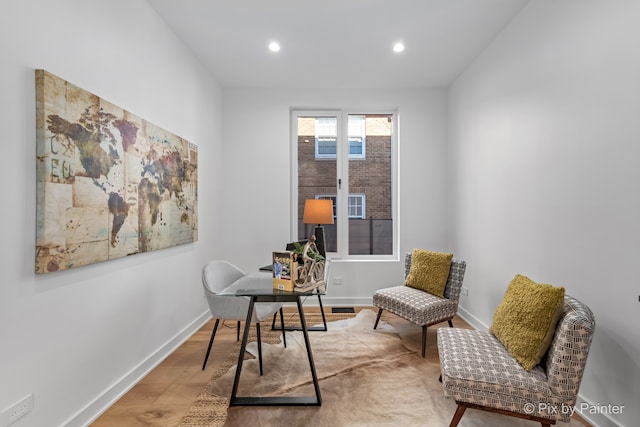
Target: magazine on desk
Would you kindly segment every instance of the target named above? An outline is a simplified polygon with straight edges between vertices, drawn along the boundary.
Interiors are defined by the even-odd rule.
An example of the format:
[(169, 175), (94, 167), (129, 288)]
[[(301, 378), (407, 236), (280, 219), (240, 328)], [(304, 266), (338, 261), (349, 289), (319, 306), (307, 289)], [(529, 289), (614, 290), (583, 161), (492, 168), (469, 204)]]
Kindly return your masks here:
[(274, 251), (272, 254), (272, 264), (273, 288), (278, 290), (287, 291), (309, 292), (319, 288), (324, 291), (326, 283), (325, 278), (324, 262), (320, 265), (315, 265), (313, 270), (315, 274), (310, 274), (307, 270), (309, 269), (309, 265), (299, 263), (295, 252), (283, 251)]
[(294, 291), (294, 283), (292, 275), (292, 271), (295, 271), (295, 254), (292, 252), (286, 251), (272, 252), (273, 278), (273, 288), (278, 290), (289, 291)]

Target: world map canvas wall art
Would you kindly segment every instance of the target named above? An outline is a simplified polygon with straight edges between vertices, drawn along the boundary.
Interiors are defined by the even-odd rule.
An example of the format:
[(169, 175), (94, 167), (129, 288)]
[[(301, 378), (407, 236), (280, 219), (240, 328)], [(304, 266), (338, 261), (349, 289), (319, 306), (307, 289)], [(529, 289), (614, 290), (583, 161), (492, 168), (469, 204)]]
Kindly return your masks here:
[(35, 273), (48, 273), (197, 241), (198, 233), (197, 198), (197, 146), (142, 119), (44, 70), (36, 70), (37, 204)]

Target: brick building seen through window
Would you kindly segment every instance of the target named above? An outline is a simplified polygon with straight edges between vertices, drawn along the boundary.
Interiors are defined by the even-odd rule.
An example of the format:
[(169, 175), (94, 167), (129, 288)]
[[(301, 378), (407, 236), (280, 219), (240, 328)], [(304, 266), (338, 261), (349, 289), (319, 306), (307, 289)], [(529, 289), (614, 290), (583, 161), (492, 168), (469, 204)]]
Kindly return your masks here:
[[(391, 161), (392, 139), (392, 114), (350, 114), (347, 121), (349, 130), (348, 165), (348, 183), (347, 209), (349, 234), (349, 254), (391, 254), (393, 237)], [(308, 225), (302, 224), (304, 201), (310, 198), (320, 198), (331, 199), (334, 204), (334, 217), (336, 213), (336, 205), (339, 199), (336, 184), (339, 177), (336, 158), (339, 149), (336, 117), (307, 117), (299, 116), (297, 122), (298, 199), (299, 237), (305, 239), (312, 230)], [(337, 241), (337, 225), (325, 226), (328, 251), (335, 253)]]

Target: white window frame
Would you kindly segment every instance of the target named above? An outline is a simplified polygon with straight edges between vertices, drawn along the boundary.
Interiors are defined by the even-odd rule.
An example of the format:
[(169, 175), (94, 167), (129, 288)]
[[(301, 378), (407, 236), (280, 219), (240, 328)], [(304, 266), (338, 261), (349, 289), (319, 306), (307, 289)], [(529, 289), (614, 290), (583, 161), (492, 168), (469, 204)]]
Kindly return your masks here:
[(338, 135), (342, 135), (341, 141), (348, 141), (348, 133), (341, 123), (347, 121), (349, 114), (385, 114), (392, 115), (391, 164), (392, 215), (393, 223), (392, 254), (386, 255), (349, 255), (348, 250), (348, 223), (349, 217), (342, 211), (346, 208), (348, 201), (348, 187), (349, 149), (348, 144), (337, 144), (336, 151), (341, 152), (342, 156), (336, 156), (336, 167), (338, 172), (336, 178), (337, 199), (339, 202), (334, 212), (336, 222), (339, 229), (337, 246), (338, 246), (338, 253), (328, 253), (327, 256), (332, 259), (373, 261), (378, 260), (398, 260), (399, 247), (400, 221), (398, 208), (399, 204), (398, 177), (398, 152), (399, 148), (398, 133), (399, 113), (394, 109), (382, 110), (374, 108), (359, 108), (351, 110), (290, 110), (290, 129), (291, 161), (290, 165), (291, 199), (290, 213), (292, 220), (290, 226), (290, 234), (292, 241), (298, 238), (297, 220), (298, 216), (298, 152), (297, 121), (298, 117), (337, 117), (337, 123)]

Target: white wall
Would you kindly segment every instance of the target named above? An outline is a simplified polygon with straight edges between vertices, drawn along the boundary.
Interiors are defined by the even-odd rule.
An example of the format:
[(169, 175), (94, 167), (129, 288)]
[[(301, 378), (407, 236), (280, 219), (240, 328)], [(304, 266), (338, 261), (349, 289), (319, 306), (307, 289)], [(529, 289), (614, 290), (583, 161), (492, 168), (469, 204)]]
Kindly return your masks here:
[[(290, 142), (290, 109), (307, 109), (356, 108), (362, 111), (385, 109), (397, 110), (401, 126), (399, 141), (400, 185), (400, 255), (416, 246), (447, 251), (446, 172), (443, 160), (445, 155), (446, 95), (444, 90), (291, 90), (239, 89), (225, 88), (224, 93), (224, 151), (225, 157), (224, 224), (223, 238), (228, 259), (247, 271), (253, 271), (258, 266), (269, 264), (271, 251), (283, 248), (285, 243), (298, 237), (290, 234), (291, 215)], [(322, 299), (329, 304), (370, 304), (375, 290), (388, 285), (402, 283), (403, 263), (398, 261), (333, 261), (330, 275), (342, 277), (344, 285), (331, 287), (327, 296)]]
[[(2, 226), (0, 305), (0, 411), (32, 392), (35, 398), (35, 410), (13, 425), (22, 426), (80, 425), (88, 421), (205, 320), (208, 314), (200, 280), (200, 267), (207, 259), (219, 256), (221, 167), (221, 91), (211, 75), (192, 57), (146, 2), (122, 0), (103, 2), (72, 0), (24, 0), (3, 3), (0, 19), (0, 116), (3, 156), (0, 179), (4, 184), (3, 207), (0, 212)], [(35, 68), (43, 68), (199, 146), (199, 195), (200, 239), (197, 243), (45, 275), (34, 275), (35, 213)]]
[(534, 280), (566, 287), (566, 292), (586, 303), (595, 313), (597, 329), (580, 394), (589, 403), (626, 405), (621, 415), (584, 415), (602, 425), (636, 426), (640, 415), (640, 311), (637, 266), (640, 255), (640, 190), (640, 142), (640, 26), (640, 3), (636, 1), (562, 0), (532, 0), (497, 39), (454, 84), (449, 93), (450, 160), (455, 165), (450, 210), (453, 216), (452, 247), (469, 262), (465, 281), (471, 292), (461, 300), (462, 309), (482, 326), (488, 326), (510, 279), (519, 272)]

